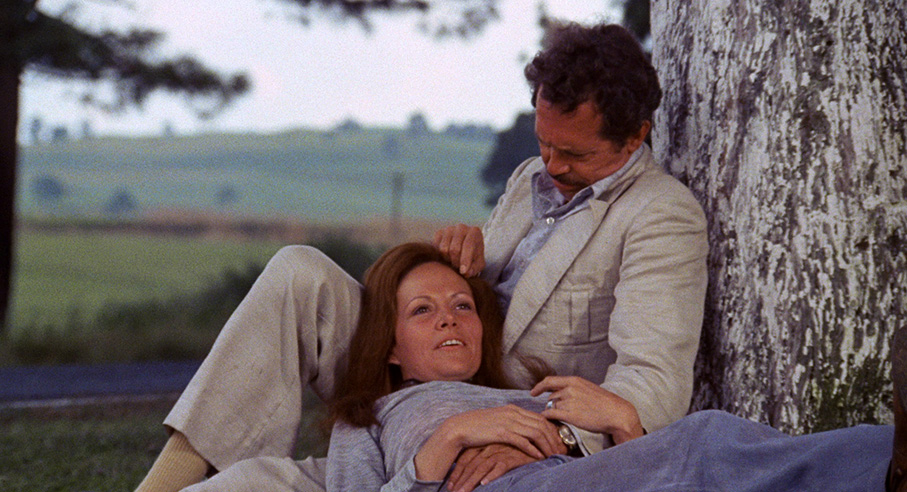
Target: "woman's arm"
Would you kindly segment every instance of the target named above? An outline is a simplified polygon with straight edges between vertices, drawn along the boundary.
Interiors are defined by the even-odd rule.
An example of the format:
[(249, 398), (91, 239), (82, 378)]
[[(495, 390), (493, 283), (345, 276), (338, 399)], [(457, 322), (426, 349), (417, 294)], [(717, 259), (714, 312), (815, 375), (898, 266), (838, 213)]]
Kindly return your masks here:
[(540, 414), (512, 405), (466, 412), (451, 417), (444, 421), (419, 450), (414, 459), (416, 476), (420, 480), (442, 481), (459, 454), (463, 449), (494, 443), (508, 444), (538, 459), (561, 452), (563, 444), (552, 436), (557, 435), (553, 424)]
[(347, 491), (351, 492), (363, 490), (378, 490), (384, 485), (386, 480), (383, 456), (379, 445), (367, 428), (350, 426), (339, 421), (333, 428), (329, 445), (326, 478), (327, 490), (342, 492)]

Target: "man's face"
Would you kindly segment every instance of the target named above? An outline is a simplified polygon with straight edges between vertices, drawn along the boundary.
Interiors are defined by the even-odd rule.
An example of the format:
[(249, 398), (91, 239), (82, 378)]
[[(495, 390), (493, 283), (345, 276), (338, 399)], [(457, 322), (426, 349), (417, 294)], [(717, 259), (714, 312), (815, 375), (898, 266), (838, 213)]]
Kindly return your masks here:
[(627, 163), (631, 155), (641, 145), (649, 127), (648, 123), (644, 124), (639, 135), (630, 138), (624, 146), (618, 146), (612, 141), (601, 138), (598, 134), (603, 118), (590, 100), (579, 105), (573, 112), (565, 113), (541, 97), (536, 98), (536, 123), (535, 128), (542, 159), (556, 187), (568, 201), (580, 190), (614, 173)]

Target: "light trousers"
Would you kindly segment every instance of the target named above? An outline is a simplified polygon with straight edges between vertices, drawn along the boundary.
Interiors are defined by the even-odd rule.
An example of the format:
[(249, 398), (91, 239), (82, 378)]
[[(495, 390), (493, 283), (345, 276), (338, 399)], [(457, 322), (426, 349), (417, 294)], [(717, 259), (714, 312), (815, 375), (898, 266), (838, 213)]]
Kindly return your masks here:
[[(163, 423), (183, 433), (202, 457), (220, 471), (249, 458), (270, 457), (245, 464), (248, 483), (285, 483), (290, 491), (324, 491), (324, 466), (317, 459), (296, 462), (291, 459), (300, 429), (302, 391), (309, 384), (322, 399), (332, 394), (336, 375), (345, 365), (347, 349), (358, 318), (362, 286), (317, 249), (305, 246), (292, 246), (281, 249), (270, 261), (245, 298), (227, 322), (209, 354)], [(194, 486), (193, 490), (247, 490), (239, 487), (218, 488), (210, 481)]]

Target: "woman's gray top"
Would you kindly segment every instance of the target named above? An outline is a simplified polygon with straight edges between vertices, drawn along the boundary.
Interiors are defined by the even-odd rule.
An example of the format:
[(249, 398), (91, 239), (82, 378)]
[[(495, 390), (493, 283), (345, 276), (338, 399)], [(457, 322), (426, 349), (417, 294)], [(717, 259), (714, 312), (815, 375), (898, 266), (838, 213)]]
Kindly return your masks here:
[(438, 491), (444, 483), (419, 481), (415, 478), (414, 456), (439, 425), (449, 417), (463, 412), (513, 404), (540, 414), (546, 402), (545, 395), (533, 398), (527, 390), (500, 390), (459, 382), (434, 381), (397, 391), (376, 401), (376, 417), (380, 424), (366, 428), (354, 427), (339, 421), (333, 429), (329, 447), (326, 483), (328, 492), (341, 491)]

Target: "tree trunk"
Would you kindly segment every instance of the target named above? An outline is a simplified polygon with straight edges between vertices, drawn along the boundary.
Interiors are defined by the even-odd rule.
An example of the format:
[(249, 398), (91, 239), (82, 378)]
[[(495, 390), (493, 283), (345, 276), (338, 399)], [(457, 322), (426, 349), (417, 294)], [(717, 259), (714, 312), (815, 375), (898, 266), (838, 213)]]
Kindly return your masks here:
[(737, 0), (693, 0), (686, 2), (652, 1), (653, 58), (666, 94), (655, 123), (654, 148), (659, 159), (694, 191), (707, 213), (710, 231), (710, 281), (693, 408), (720, 408), (795, 433), (890, 419), (889, 339), (895, 329), (907, 325), (904, 301), (907, 296), (907, 42), (907, 8), (902, 0), (854, 0), (845, 2)]
[(16, 188), (17, 144), (16, 140), (18, 121), (19, 93), (21, 67), (9, 48), (13, 43), (13, 9), (3, 8), (0, 11), (0, 42), (5, 45), (0, 51), (0, 335), (6, 331), (11, 290), (14, 235), (14, 207)]

